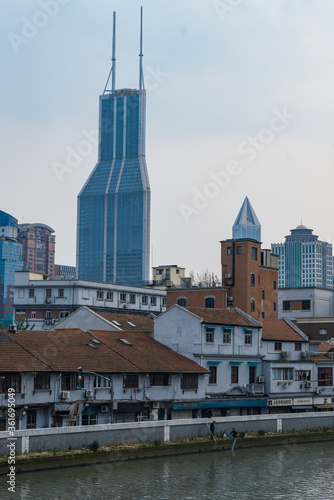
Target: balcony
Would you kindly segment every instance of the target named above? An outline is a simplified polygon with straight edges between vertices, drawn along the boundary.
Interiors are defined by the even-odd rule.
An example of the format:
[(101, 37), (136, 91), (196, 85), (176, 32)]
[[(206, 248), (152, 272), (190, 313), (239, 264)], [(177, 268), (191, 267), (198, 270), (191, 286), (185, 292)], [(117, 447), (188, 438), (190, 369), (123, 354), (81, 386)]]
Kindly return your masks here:
[(264, 393), (264, 384), (247, 384), (246, 387), (246, 391), (251, 394), (258, 395), (263, 395)]

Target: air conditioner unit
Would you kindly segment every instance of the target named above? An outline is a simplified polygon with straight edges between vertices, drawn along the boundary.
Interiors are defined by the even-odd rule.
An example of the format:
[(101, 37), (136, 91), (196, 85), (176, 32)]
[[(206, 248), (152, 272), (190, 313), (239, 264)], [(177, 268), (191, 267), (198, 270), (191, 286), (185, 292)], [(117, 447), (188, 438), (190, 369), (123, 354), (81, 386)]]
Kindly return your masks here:
[(320, 394), (321, 394), (323, 389), (320, 387), (316, 387), (315, 389), (315, 393)]
[(86, 390), (86, 393), (85, 394), (87, 398), (90, 398), (94, 396), (94, 390)]
[(301, 358), (308, 358), (308, 352), (304, 351), (302, 351), (301, 354)]
[(263, 376), (258, 376), (258, 380), (257, 378), (258, 383), (264, 383), (265, 381), (265, 377)]
[(234, 298), (233, 300), (233, 297), (228, 297), (227, 300), (227, 302), (233, 302)]
[(231, 274), (225, 274), (225, 279), (231, 279)]
[(61, 399), (65, 400), (70, 398), (70, 392), (68, 391), (63, 391), (61, 394)]
[(50, 304), (51, 302), (51, 298), (46, 298), (45, 301), (46, 304)]
[(282, 351), (281, 354), (281, 358), (288, 358), (289, 356), (289, 352), (287, 351)]
[(307, 388), (311, 388), (312, 386), (312, 382), (310, 381), (306, 381), (305, 386)]
[(104, 413), (108, 412), (109, 408), (107, 405), (102, 405), (100, 409), (101, 412)]
[(155, 409), (159, 409), (160, 407), (160, 403), (158, 402), (153, 402), (152, 408), (153, 407)]

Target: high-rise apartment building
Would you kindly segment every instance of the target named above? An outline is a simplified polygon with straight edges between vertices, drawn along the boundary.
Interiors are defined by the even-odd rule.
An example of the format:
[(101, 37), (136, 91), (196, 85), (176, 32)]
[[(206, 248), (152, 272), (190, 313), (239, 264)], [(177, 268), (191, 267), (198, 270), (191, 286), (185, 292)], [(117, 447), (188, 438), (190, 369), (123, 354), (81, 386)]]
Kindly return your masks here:
[(333, 288), (333, 269), (332, 246), (330, 243), (319, 241), (318, 236), (314, 235), (312, 229), (308, 229), (304, 225), (300, 225), (291, 230), (291, 234), (285, 237), (285, 243), (273, 244), (271, 245), (273, 253), (279, 256), (279, 288), (313, 287), (328, 288)]
[(54, 231), (51, 227), (41, 223), (36, 223), (32, 224), (18, 224), (18, 241), (22, 244), (23, 250), (23, 255), (24, 269), (27, 271), (35, 272), (48, 275), (51, 279), (54, 275), (55, 257), (55, 238)]
[(115, 13), (114, 16), (112, 80), (111, 90), (107, 89), (109, 77), (104, 92), (100, 97), (98, 162), (78, 196), (77, 261), (77, 274), (79, 279), (118, 284), (140, 286), (149, 279), (150, 204), (150, 189), (145, 157), (145, 94), (142, 69), (142, 43), (140, 43), (139, 89), (115, 89)]
[(13, 313), (14, 284), (15, 280), (15, 271), (23, 271), (22, 250), (22, 245), (17, 242), (18, 223), (17, 219), (7, 213), (0, 211), (0, 322), (7, 325), (12, 323)]

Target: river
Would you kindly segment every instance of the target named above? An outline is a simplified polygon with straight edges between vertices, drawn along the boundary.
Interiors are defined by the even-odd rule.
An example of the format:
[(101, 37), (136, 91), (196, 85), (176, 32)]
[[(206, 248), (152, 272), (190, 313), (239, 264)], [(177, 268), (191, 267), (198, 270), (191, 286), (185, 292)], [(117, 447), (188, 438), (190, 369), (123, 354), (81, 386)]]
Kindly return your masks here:
[(7, 491), (5, 476), (0, 477), (0, 499), (41, 500), (191, 500), (213, 500), (217, 499), (236, 500), (252, 499), (259, 500), (334, 500), (334, 442), (327, 443), (303, 444), (275, 447), (244, 449), (233, 451), (221, 451), (180, 456), (69, 468), (32, 473), (21, 473), (16, 476), (16, 494)]

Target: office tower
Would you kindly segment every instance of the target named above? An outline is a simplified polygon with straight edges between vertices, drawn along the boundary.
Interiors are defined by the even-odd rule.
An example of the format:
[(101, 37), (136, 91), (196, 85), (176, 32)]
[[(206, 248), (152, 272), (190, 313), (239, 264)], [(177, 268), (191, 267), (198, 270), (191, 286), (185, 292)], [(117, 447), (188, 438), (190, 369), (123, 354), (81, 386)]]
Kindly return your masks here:
[(17, 219), (7, 213), (0, 211), (0, 322), (7, 325), (12, 323), (13, 313), (13, 306), (12, 306), (14, 294), (13, 287), (14, 285), (15, 271), (23, 271), (22, 250), (22, 245), (17, 242), (18, 223)]
[(47, 275), (50, 277), (54, 277), (55, 249), (55, 238), (54, 231), (51, 227), (41, 223), (35, 223), (31, 224), (18, 224), (18, 241), (22, 244), (23, 250), (23, 255), (24, 269), (27, 271), (35, 272)]
[(318, 236), (313, 235), (313, 230), (306, 228), (304, 225), (300, 225), (291, 230), (291, 234), (285, 237), (285, 243), (272, 244), (272, 251), (279, 256), (279, 288), (312, 287), (333, 288), (333, 268), (332, 245), (326, 242), (319, 241)]
[(233, 226), (233, 239), (221, 241), (222, 282), (227, 288), (226, 306), (231, 307), (237, 307), (258, 320), (264, 319), (277, 318), (278, 288), (277, 284), (278, 278), (278, 257), (266, 249), (261, 249), (260, 234), (261, 227), (247, 196)]
[[(77, 261), (78, 279), (127, 285), (140, 286), (149, 279), (150, 204), (150, 190), (145, 157), (145, 95), (142, 66), (142, 21), (140, 33), (139, 76), (139, 89), (115, 89), (115, 73), (116, 69), (115, 48), (115, 12), (113, 34), (112, 67), (103, 93), (100, 98), (98, 162), (78, 196)], [(111, 89), (107, 89), (111, 75)]]
[(261, 227), (260, 223), (250, 202), (247, 196), (246, 197), (241, 208), (233, 225), (232, 232), (232, 239), (249, 238), (261, 242)]

